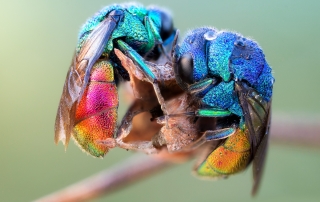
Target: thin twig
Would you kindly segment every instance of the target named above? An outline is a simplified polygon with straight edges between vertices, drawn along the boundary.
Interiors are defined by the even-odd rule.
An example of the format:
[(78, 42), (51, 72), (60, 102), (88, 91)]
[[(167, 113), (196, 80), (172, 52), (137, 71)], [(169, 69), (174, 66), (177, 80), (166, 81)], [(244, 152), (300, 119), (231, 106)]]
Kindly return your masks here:
[(44, 197), (37, 200), (37, 202), (62, 202), (85, 201), (96, 197), (102, 194), (108, 193), (132, 183), (142, 179), (145, 177), (150, 176), (154, 173), (163, 169), (169, 165), (169, 162), (164, 160), (141, 154), (137, 154), (127, 159), (121, 163), (113, 167), (101, 172), (81, 181), (69, 186), (64, 189), (57, 192)]
[[(85, 201), (121, 188), (151, 175), (156, 172), (168, 167), (170, 163), (164, 160), (155, 158), (141, 154), (139, 154), (131, 157), (115, 167), (109, 168), (102, 172), (92, 176), (84, 180), (69, 186), (64, 189), (37, 200), (39, 202), (46, 202), (59, 201), (63, 202), (80, 201)], [(285, 115), (278, 115), (273, 117), (271, 131), (271, 139), (275, 142), (289, 143), (312, 146), (320, 146), (320, 121), (319, 117), (305, 118), (296, 118)]]
[(271, 133), (271, 141), (280, 143), (300, 145), (320, 147), (320, 116), (292, 116), (285, 114), (277, 114), (272, 117), (271, 130), (270, 135)]

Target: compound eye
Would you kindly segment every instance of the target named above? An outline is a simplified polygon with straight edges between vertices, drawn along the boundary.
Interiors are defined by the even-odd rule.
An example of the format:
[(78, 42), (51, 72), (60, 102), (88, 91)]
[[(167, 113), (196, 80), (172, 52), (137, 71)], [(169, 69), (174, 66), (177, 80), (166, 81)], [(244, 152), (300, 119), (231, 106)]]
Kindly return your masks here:
[(160, 35), (163, 41), (164, 41), (171, 36), (171, 35), (174, 30), (173, 25), (173, 21), (171, 17), (168, 13), (164, 12), (161, 12), (161, 26)]
[(188, 53), (184, 54), (183, 54), (179, 60), (176, 67), (177, 68), (177, 72), (182, 81), (186, 83), (190, 84), (194, 83), (193, 78), (193, 71), (194, 67), (192, 55)]

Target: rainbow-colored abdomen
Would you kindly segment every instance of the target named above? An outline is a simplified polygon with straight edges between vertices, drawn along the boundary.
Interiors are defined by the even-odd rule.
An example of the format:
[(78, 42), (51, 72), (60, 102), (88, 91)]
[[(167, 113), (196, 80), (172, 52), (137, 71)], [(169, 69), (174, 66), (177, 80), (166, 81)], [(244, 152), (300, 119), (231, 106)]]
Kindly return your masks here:
[(114, 73), (112, 65), (106, 61), (97, 61), (91, 71), (89, 83), (85, 90), (81, 100), (76, 108), (75, 117), (75, 124), (73, 132), (73, 136), (76, 141), (83, 150), (97, 157), (103, 157), (112, 145), (110, 142), (114, 141), (113, 137), (116, 129), (117, 119), (118, 98), (117, 87), (114, 80)]
[(208, 156), (205, 161), (201, 163), (199, 167), (196, 169), (196, 173), (200, 176), (215, 177), (220, 177), (236, 173), (246, 168), (249, 163), (251, 158), (250, 149), (250, 143), (248, 137), (243, 129), (238, 128), (234, 134), (228, 138), (222, 145), (217, 148), (211, 153)]

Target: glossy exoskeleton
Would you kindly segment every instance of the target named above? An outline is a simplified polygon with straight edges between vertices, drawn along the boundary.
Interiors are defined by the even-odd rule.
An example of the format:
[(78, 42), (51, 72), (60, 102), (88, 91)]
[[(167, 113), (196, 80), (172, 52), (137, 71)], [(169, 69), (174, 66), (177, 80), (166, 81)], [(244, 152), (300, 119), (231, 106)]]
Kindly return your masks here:
[(192, 112), (185, 113), (186, 116), (193, 116), (197, 118), (214, 118), (212, 124), (215, 129), (203, 131), (203, 136), (196, 140), (193, 144), (196, 146), (216, 140), (222, 141), (218, 146), (212, 147), (203, 157), (195, 167), (195, 173), (200, 176), (205, 177), (224, 177), (238, 172), (244, 169), (253, 161), (253, 167), (254, 183), (252, 194), (256, 194), (264, 164), (268, 141), (270, 124), (272, 91), (274, 80), (271, 69), (265, 59), (263, 52), (256, 42), (237, 33), (226, 31), (219, 31), (213, 28), (204, 27), (193, 30), (186, 37), (181, 44), (176, 46), (174, 51), (174, 71), (177, 82), (185, 92), (191, 96), (197, 104), (197, 109)]
[[(254, 185), (251, 193), (255, 194), (258, 188), (264, 164), (270, 127), (272, 89), (274, 80), (270, 68), (260, 47), (253, 40), (245, 38), (239, 34), (225, 31), (218, 31), (212, 28), (205, 27), (191, 31), (180, 45), (174, 46), (171, 68), (159, 65), (148, 63), (150, 69), (160, 69), (169, 71), (156, 75), (158, 81), (162, 80), (167, 81), (171, 79), (163, 78), (171, 74), (177, 81), (165, 90), (155, 92), (159, 102), (162, 114), (154, 111), (150, 111), (153, 117), (163, 127), (159, 129), (154, 126), (154, 135), (144, 144), (140, 144), (142, 150), (149, 152), (162, 151), (163, 147), (172, 154), (183, 153), (194, 155), (198, 150), (202, 153), (195, 167), (195, 173), (201, 177), (210, 178), (216, 178), (225, 177), (243, 170), (253, 161)], [(131, 78), (139, 78), (131, 81), (133, 86), (138, 86), (146, 77), (130, 59), (124, 56), (119, 58), (124, 61), (124, 66), (128, 71)], [(181, 92), (177, 91), (174, 95), (166, 96), (167, 92), (174, 91), (175, 85), (181, 88)], [(130, 131), (130, 127), (124, 127), (124, 131)], [(143, 125), (147, 125), (151, 122), (145, 121)], [(140, 129), (144, 134), (149, 131)], [(143, 92), (143, 88), (137, 91)], [(138, 113), (132, 113), (133, 117)], [(154, 85), (150, 80), (149, 84)]]
[[(156, 148), (160, 149), (164, 147), (171, 153), (193, 151), (198, 150), (202, 153), (194, 170), (197, 175), (204, 178), (219, 178), (234, 174), (246, 168), (253, 161), (254, 184), (252, 192), (253, 196), (257, 191), (263, 170), (269, 135), (272, 91), (274, 80), (271, 70), (260, 47), (253, 40), (245, 38), (237, 33), (225, 31), (219, 31), (213, 28), (204, 27), (191, 31), (182, 42), (174, 47), (172, 64), (175, 78), (178, 84), (184, 92), (163, 101), (162, 106), (163, 116), (154, 115), (158, 122), (163, 125), (159, 132), (152, 137), (152, 145)], [(163, 95), (158, 93), (158, 98)]]
[(87, 21), (83, 26), (79, 34), (76, 51), (67, 74), (56, 118), (55, 127), (55, 142), (62, 141), (66, 147), (71, 137), (73, 137), (75, 141), (83, 150), (92, 155), (98, 157), (104, 156), (109, 149), (118, 145), (116, 141), (118, 98), (117, 85), (119, 80), (129, 80), (128, 72), (123, 67), (114, 50), (119, 50), (133, 61), (138, 69), (142, 71), (149, 81), (156, 84), (157, 82), (156, 77), (146, 64), (145, 60), (156, 61), (167, 54), (164, 51), (163, 45), (172, 43), (175, 32), (170, 15), (165, 11), (156, 7), (145, 8), (138, 4), (115, 4), (104, 8)]

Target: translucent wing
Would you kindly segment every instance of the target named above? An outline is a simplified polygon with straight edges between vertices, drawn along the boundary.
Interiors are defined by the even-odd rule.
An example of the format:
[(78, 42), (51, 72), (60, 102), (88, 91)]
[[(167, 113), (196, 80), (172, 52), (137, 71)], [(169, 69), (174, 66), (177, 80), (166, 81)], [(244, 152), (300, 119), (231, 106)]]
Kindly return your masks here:
[(117, 20), (115, 18), (115, 14), (111, 12), (89, 35), (87, 39), (82, 47), (79, 53), (74, 54), (73, 60), (67, 75), (63, 89), (63, 92), (60, 101), (56, 118), (55, 127), (55, 143), (58, 143), (58, 141), (62, 141), (66, 148), (72, 134), (74, 124), (75, 112), (75, 108), (81, 98), (84, 91), (87, 86), (89, 79), (91, 70), (93, 66), (98, 59), (101, 55), (103, 51), (105, 46), (117, 24)]
[[(260, 180), (262, 176), (265, 162), (268, 145), (269, 133), (270, 124), (271, 114), (271, 106), (269, 106), (268, 111), (267, 119), (267, 123), (265, 123), (264, 127), (260, 132), (264, 135), (261, 140), (260, 144), (258, 146), (253, 158), (253, 174), (254, 182), (252, 190), (252, 195), (255, 195), (257, 192), (260, 184)], [(269, 103), (270, 105), (272, 104), (270, 103)]]
[(244, 84), (237, 82), (236, 85), (236, 90), (238, 93), (239, 99), (243, 110), (245, 122), (245, 126), (248, 130), (249, 134), (248, 133), (251, 146), (251, 152), (253, 159), (253, 171), (254, 183), (252, 191), (252, 195), (255, 195), (258, 189), (263, 170), (267, 149), (269, 134), (270, 121), (271, 113), (270, 114), (271, 106), (271, 101), (267, 102), (252, 88)]

